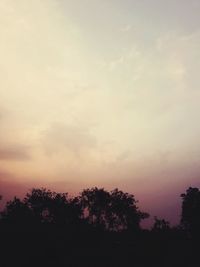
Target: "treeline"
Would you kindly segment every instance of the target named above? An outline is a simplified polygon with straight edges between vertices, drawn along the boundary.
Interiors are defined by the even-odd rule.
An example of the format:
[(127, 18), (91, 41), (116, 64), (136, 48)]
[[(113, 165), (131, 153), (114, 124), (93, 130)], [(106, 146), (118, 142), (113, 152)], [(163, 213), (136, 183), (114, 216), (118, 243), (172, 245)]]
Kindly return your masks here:
[(128, 231), (126, 230), (137, 231), (140, 229), (140, 224), (141, 220), (149, 217), (149, 214), (140, 211), (137, 206), (137, 202), (133, 195), (121, 191), (117, 189), (109, 192), (102, 188), (101, 189), (95, 188), (83, 190), (83, 191), (78, 197), (69, 197), (67, 193), (57, 193), (43, 188), (41, 189), (32, 189), (31, 192), (26, 194), (25, 198), (21, 200), (15, 196), (13, 200), (8, 202), (4, 210), (0, 214), (0, 220), (2, 224), (17, 227), (32, 227), (42, 225), (51, 225), (68, 228), (85, 227), (96, 229), (103, 231)]
[(2, 266), (12, 266), (16, 262), (22, 266), (99, 266), (103, 267), (116, 266), (147, 266), (197, 266), (199, 245), (200, 239), (200, 190), (197, 188), (189, 188), (185, 193), (181, 195), (182, 203), (182, 208), (180, 224), (175, 227), (170, 227), (170, 223), (162, 219), (155, 218), (154, 224), (150, 230), (141, 229), (140, 225), (142, 220), (148, 218), (149, 214), (140, 210), (137, 204), (138, 202), (133, 195), (116, 189), (110, 192), (102, 188), (94, 188), (83, 190), (77, 197), (71, 197), (66, 193), (61, 193), (53, 192), (44, 188), (32, 189), (22, 200), (16, 197), (12, 200), (8, 202), (4, 208), (0, 213), (0, 246)]

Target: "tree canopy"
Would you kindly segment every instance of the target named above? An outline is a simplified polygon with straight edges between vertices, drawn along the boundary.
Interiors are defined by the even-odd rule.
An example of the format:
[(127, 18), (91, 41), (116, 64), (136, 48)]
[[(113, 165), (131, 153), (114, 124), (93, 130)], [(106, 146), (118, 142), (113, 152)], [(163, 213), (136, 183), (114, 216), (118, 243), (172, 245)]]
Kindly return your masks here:
[(19, 225), (28, 224), (43, 224), (60, 225), (68, 227), (75, 227), (75, 225), (86, 224), (90, 225), (92, 227), (107, 231), (124, 231), (126, 230), (135, 231), (140, 229), (140, 223), (142, 219), (148, 218), (148, 214), (140, 211), (137, 205), (134, 195), (115, 189), (112, 191), (107, 191), (103, 188), (96, 188), (86, 189), (81, 192), (79, 196), (75, 197), (69, 197), (67, 193), (59, 193), (53, 192), (44, 188), (35, 188), (28, 192), (23, 200), (15, 197), (13, 200), (8, 202), (4, 210), (1, 214), (3, 221)]

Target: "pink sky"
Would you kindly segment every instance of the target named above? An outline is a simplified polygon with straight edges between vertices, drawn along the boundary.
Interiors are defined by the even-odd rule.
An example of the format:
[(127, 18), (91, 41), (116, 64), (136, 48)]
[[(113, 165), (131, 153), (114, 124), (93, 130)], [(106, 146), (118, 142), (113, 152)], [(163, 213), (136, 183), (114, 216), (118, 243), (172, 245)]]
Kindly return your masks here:
[(80, 0), (72, 1), (52, 0), (46, 1), (2, 0), (0, 4), (0, 66), (1, 70), (0, 89), (0, 193), (8, 198), (15, 194), (22, 195), (28, 188), (42, 186), (59, 191), (67, 191), (75, 195), (84, 188), (95, 186), (104, 187), (109, 190), (117, 187), (134, 194), (139, 201), (139, 206), (152, 215), (164, 217), (174, 223), (178, 222), (180, 210), (180, 194), (190, 186), (200, 186), (199, 171), (200, 149), (199, 143), (200, 127), (198, 119), (200, 113), (199, 68), (200, 23), (199, 12), (200, 6), (198, 0), (185, 1), (181, 0), (160, 1), (156, 0), (133, 1), (105, 0)]

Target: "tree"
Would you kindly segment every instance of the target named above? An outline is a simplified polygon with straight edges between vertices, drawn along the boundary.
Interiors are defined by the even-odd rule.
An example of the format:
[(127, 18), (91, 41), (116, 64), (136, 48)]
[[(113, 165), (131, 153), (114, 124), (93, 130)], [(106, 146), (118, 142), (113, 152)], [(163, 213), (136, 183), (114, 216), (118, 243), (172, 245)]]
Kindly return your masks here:
[(153, 231), (160, 232), (165, 232), (169, 230), (170, 230), (170, 223), (167, 221), (163, 219), (159, 219), (156, 217), (154, 217), (154, 224), (152, 228)]
[(102, 188), (99, 189), (95, 187), (96, 188), (86, 189), (82, 191), (80, 198), (80, 202), (84, 211), (86, 218), (90, 224), (91, 224), (97, 227), (106, 228), (108, 213), (109, 208), (110, 204), (110, 194)]
[(13, 197), (15, 198), (11, 201), (7, 202), (6, 206), (3, 212), (1, 212), (1, 218), (3, 222), (9, 224), (9, 225), (20, 226), (28, 225), (32, 223), (33, 216), (32, 212), (26, 204), (18, 198), (17, 197)]
[(148, 217), (148, 214), (140, 211), (136, 205), (137, 201), (135, 199), (133, 195), (123, 192), (117, 189), (113, 190), (114, 191), (109, 192), (102, 188), (99, 189), (95, 187), (96, 188), (87, 189), (82, 192), (80, 197), (83, 209), (87, 219), (88, 219), (89, 223), (97, 227), (101, 227), (103, 229), (111, 231), (130, 230), (134, 230), (139, 229), (139, 225), (141, 220)]
[(27, 193), (25, 199), (21, 200), (15, 197), (13, 200), (8, 202), (4, 210), (1, 214), (2, 221), (7, 222), (14, 225), (30, 225), (48, 224), (60, 226), (75, 227), (81, 223), (82, 215), (82, 209), (78, 198), (69, 198), (67, 193), (56, 193), (51, 191), (44, 188), (38, 189), (35, 188), (31, 190), (31, 192)]
[(77, 198), (69, 198), (67, 193), (59, 193), (53, 192), (44, 188), (40, 189), (32, 189), (30, 193), (27, 194), (24, 201), (33, 212), (38, 221), (41, 222), (56, 224), (63, 225), (73, 225), (80, 221), (82, 214), (82, 210)]
[(140, 226), (140, 223), (142, 219), (148, 218), (149, 214), (140, 211), (136, 204), (139, 201), (136, 201), (134, 195), (128, 193), (124, 193), (124, 192), (117, 189), (111, 191), (111, 211), (112, 217), (111, 215), (112, 220), (109, 222), (113, 222), (110, 225), (110, 229), (115, 230), (138, 230)]
[(48, 190), (44, 188), (39, 189), (33, 188), (30, 193), (27, 193), (25, 198), (24, 201), (28, 207), (32, 210), (35, 217), (38, 221), (39, 222), (51, 222), (53, 219), (50, 210), (52, 207), (52, 201), (55, 197), (55, 193)]
[(193, 188), (191, 187), (187, 189), (186, 193), (182, 194), (181, 195), (183, 201), (182, 202), (182, 209), (181, 220), (181, 224), (185, 230), (193, 236), (198, 235), (200, 235), (200, 190), (197, 188)]

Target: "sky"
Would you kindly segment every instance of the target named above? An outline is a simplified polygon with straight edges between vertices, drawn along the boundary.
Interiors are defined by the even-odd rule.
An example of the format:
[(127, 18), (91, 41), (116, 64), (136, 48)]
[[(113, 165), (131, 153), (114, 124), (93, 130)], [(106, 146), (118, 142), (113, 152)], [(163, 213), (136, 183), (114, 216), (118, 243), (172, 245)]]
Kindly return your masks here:
[(96, 186), (108, 189), (118, 188), (134, 194), (139, 201), (138, 206), (152, 215), (168, 219), (174, 224), (179, 221), (181, 202), (180, 195), (190, 186), (200, 186), (200, 126), (199, 122), (200, 110), (200, 83), (199, 79), (200, 59), (200, 0), (194, 0), (59, 0), (0, 0), (0, 189), (0, 193), (8, 198), (14, 195), (23, 195), (29, 188), (43, 186), (54, 190), (76, 194), (85, 188)]

